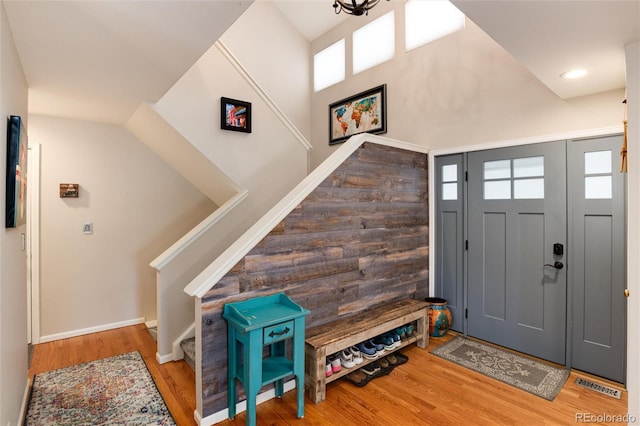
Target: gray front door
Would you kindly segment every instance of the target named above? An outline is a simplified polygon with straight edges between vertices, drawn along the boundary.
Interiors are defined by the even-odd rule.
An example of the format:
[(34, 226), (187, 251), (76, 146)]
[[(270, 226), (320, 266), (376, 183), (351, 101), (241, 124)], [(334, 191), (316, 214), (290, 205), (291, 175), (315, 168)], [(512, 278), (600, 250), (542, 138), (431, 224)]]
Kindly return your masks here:
[(626, 261), (625, 248), (625, 176), (618, 171), (619, 164), (618, 152), (622, 143), (621, 135), (594, 139), (568, 142), (569, 203), (570, 243), (569, 259), (571, 268), (569, 272), (572, 300), (570, 305), (572, 322), (572, 346), (571, 367), (619, 382), (625, 382), (625, 332), (626, 304), (624, 294)]
[(567, 298), (565, 258), (567, 237), (566, 218), (566, 149), (563, 141), (475, 152), (468, 153), (468, 269), (467, 273), (468, 311), (467, 331), (469, 335), (560, 364), (566, 363), (566, 316)]

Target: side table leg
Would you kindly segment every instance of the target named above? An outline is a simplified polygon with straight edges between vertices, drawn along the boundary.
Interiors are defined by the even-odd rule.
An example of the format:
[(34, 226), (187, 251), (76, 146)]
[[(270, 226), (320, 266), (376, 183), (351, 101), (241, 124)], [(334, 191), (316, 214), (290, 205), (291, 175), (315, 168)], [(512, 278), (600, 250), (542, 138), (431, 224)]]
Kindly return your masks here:
[(297, 417), (300, 418), (304, 417), (304, 404), (305, 382), (304, 371), (305, 353), (304, 330), (304, 317), (295, 319), (295, 328), (296, 332), (294, 333), (292, 354), (293, 358), (293, 370), (296, 380), (297, 404)]
[(249, 336), (249, 344), (245, 347), (244, 352), (245, 359), (244, 366), (244, 384), (246, 396), (246, 426), (256, 426), (256, 405), (257, 395), (262, 385), (262, 338), (261, 333), (252, 332)]
[(237, 367), (237, 345), (235, 335), (235, 331), (232, 327), (228, 327), (228, 384), (227, 388), (228, 396), (228, 419), (234, 419), (236, 412), (236, 391), (235, 374)]

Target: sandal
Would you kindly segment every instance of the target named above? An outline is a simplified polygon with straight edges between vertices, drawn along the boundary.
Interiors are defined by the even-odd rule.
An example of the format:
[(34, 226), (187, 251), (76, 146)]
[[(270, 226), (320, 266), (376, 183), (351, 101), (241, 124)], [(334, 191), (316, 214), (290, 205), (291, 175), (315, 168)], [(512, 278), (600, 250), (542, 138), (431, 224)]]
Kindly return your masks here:
[(350, 382), (356, 386), (361, 387), (365, 385), (369, 382), (369, 377), (361, 371), (357, 370), (355, 371), (350, 373), (343, 377), (345, 378)]
[(386, 358), (390, 365), (394, 366), (398, 364), (398, 360), (396, 356), (393, 354), (389, 354)]

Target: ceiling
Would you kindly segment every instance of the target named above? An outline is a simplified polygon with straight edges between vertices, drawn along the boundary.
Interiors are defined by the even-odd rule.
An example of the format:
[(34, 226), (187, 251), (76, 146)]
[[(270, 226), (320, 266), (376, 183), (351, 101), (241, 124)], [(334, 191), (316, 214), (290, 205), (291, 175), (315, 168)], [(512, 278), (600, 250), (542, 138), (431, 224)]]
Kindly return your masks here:
[[(244, 11), (252, 0), (154, 0), (150, 1), (74, 0), (57, 1), (43, 0), (3, 0), (10, 26), (29, 86), (29, 108), (31, 113), (75, 118), (117, 124), (124, 124), (142, 101), (157, 101)], [(640, 1), (587, 0), (583, 1), (516, 1), (452, 0), (456, 6), (561, 98), (570, 98), (625, 87), (625, 44), (640, 40)], [(343, 14), (335, 15), (331, 0), (276, 0), (275, 4), (308, 40), (312, 40), (346, 19), (360, 19)], [(588, 69), (587, 77), (569, 82), (559, 78), (559, 74), (575, 67)]]

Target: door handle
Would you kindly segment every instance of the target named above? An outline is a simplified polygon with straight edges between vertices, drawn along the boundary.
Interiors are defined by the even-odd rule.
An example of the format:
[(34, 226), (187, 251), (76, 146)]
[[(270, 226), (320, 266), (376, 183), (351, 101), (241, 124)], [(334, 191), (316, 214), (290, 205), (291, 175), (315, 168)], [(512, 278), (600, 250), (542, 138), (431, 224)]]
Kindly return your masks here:
[(554, 264), (544, 264), (544, 266), (547, 266), (552, 267), (559, 270), (563, 269), (564, 265), (563, 263), (559, 261), (555, 261)]

